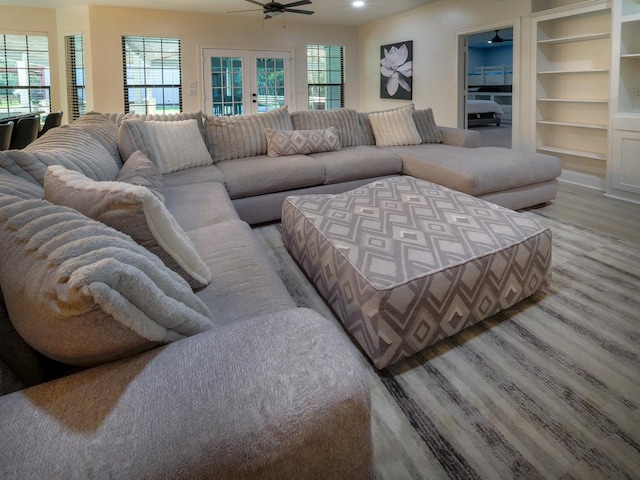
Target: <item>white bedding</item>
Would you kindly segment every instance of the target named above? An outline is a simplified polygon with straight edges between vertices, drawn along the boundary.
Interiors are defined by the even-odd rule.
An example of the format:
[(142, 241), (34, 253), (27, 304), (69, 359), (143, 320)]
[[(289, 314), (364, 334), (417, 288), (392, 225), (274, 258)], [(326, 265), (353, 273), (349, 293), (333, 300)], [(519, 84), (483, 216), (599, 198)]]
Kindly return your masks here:
[(500, 105), (493, 101), (485, 100), (468, 100), (467, 111), (468, 114), (479, 113), (495, 113), (496, 117), (501, 117), (504, 115), (504, 111), (501, 109)]

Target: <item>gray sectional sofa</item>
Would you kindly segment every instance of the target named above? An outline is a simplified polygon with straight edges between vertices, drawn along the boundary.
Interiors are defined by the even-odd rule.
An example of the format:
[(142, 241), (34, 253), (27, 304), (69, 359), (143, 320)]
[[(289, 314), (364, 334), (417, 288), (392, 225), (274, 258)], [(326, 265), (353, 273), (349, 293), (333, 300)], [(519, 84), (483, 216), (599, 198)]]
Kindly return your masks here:
[[(144, 116), (90, 113), (70, 125), (54, 129), (23, 150), (0, 152), (0, 284), (4, 298), (0, 305), (0, 478), (372, 478), (372, 455), (369, 390), (358, 359), (344, 332), (336, 324), (305, 308), (299, 309), (256, 241), (249, 225), (278, 220), (283, 199), (290, 194), (345, 191), (383, 177), (409, 173), (516, 209), (552, 200), (560, 167), (555, 157), (480, 147), (477, 133), (436, 127), (431, 111), (410, 108), (368, 115), (349, 110), (289, 113), (286, 108), (262, 114), (223, 118), (191, 114)], [(391, 131), (404, 121), (412, 131)]]

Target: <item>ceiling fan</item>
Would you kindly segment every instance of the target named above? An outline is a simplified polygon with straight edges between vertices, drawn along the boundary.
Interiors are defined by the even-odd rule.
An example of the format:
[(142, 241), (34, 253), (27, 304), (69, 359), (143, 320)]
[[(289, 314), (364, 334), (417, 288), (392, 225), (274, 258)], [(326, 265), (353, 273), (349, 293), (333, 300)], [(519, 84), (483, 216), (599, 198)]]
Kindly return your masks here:
[(308, 10), (303, 10), (292, 8), (293, 7), (312, 4), (311, 0), (302, 0), (290, 3), (283, 4), (273, 1), (264, 4), (254, 0), (245, 0), (248, 2), (258, 5), (263, 8), (259, 9), (240, 10), (228, 12), (226, 13), (238, 13), (263, 10), (265, 20), (285, 13), (295, 13), (300, 14), (311, 15), (315, 12)]
[(512, 39), (503, 39), (503, 38), (499, 36), (499, 30), (495, 30), (495, 36), (490, 40), (487, 42), (492, 44), (496, 43), (511, 42), (514, 40)]

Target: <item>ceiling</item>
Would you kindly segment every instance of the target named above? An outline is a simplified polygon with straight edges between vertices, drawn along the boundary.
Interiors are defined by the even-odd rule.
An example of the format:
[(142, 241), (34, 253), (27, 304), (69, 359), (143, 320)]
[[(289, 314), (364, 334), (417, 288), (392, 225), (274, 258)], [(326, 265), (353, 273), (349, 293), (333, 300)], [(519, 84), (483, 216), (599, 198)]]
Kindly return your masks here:
[[(365, 6), (358, 8), (351, 6), (352, 0), (312, 0), (313, 4), (296, 8), (316, 11), (314, 15), (300, 15), (289, 13), (285, 15), (287, 22), (309, 22), (348, 26), (360, 26), (396, 14), (401, 13), (438, 0), (365, 0)], [(261, 7), (243, 0), (87, 0), (0, 0), (0, 6), (32, 7), (41, 8), (63, 8), (87, 5), (98, 5), (114, 7), (124, 7), (201, 12), (216, 14), (225, 14), (230, 11), (249, 9), (258, 9), (252, 12), (238, 13), (232, 15), (249, 18), (262, 16)], [(280, 0), (282, 4), (290, 3), (296, 0)], [(268, 21), (280, 21), (281, 16)], [(270, 0), (257, 0), (262, 4)]]

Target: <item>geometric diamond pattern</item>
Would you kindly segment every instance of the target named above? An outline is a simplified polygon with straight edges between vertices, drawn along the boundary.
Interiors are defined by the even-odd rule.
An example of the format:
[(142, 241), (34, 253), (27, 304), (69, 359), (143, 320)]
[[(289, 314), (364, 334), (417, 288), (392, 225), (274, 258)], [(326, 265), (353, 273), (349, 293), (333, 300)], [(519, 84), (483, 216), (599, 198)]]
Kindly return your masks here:
[(551, 232), (546, 226), (527, 216), (433, 183), (406, 176), (398, 176), (377, 181), (343, 194), (291, 196), (284, 201), (282, 216), (283, 241), (288, 251), (306, 273), (377, 368), (383, 368), (506, 308), (511, 306), (549, 284), (551, 271)]

